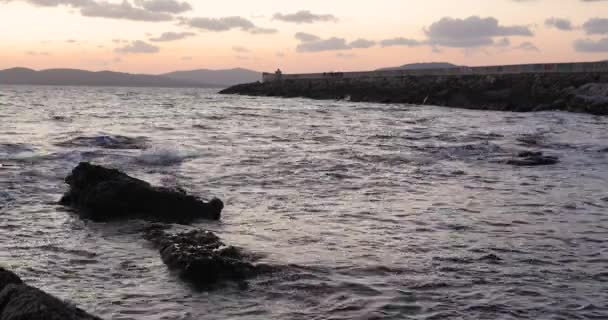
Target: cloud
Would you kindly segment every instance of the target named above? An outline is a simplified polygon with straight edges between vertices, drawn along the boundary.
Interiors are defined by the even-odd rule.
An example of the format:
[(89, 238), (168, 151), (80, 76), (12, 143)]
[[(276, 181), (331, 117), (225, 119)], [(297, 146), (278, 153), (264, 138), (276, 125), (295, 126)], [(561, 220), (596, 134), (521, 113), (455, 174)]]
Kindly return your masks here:
[(182, 18), (181, 23), (194, 28), (215, 32), (219, 32), (228, 31), (234, 29), (239, 29), (254, 34), (263, 34), (276, 33), (277, 29), (269, 29), (257, 27), (254, 23), (247, 19), (237, 16), (229, 16), (231, 17), (213, 18), (200, 17), (192, 18)]
[(579, 52), (595, 53), (602, 52), (608, 52), (608, 38), (603, 38), (596, 41), (589, 39), (580, 39), (574, 42), (574, 46), (575, 50)]
[(160, 51), (159, 47), (152, 45), (140, 40), (136, 40), (125, 46), (121, 47), (115, 49), (115, 52), (123, 54), (129, 54), (150, 53), (156, 53)]
[(604, 18), (594, 18), (590, 19), (586, 22), (582, 26), (586, 33), (590, 35), (599, 34), (608, 34), (608, 19)]
[(323, 51), (344, 50), (348, 50), (352, 48), (347, 44), (345, 39), (343, 38), (332, 37), (327, 39), (322, 39), (311, 41), (302, 42), (297, 46), (296, 51), (301, 52), (318, 52)]
[(374, 41), (369, 40), (360, 38), (351, 42), (350, 42), (349, 46), (352, 48), (368, 48), (372, 47), (376, 45), (376, 42)]
[(509, 38), (503, 37), (505, 38), (503, 38), (493, 44), (497, 47), (500, 47), (505, 48), (510, 46), (511, 44), (511, 42)]
[(300, 24), (320, 22), (336, 22), (340, 20), (333, 15), (329, 14), (315, 14), (307, 10), (302, 10), (295, 13), (289, 14), (275, 13), (273, 16), (273, 20), (277, 20), (285, 22)]
[(514, 47), (516, 49), (527, 51), (531, 51), (540, 52), (540, 49), (535, 45), (532, 43), (528, 41), (522, 43), (518, 46)]
[(26, 54), (32, 56), (49, 56), (50, 54), (51, 53), (40, 51), (27, 51)]
[(193, 57), (189, 56), (183, 56), (185, 57), (181, 57), (181, 60), (185, 61), (189, 61), (193, 59)]
[(234, 46), (232, 47), (233, 51), (237, 52), (242, 53), (250, 52), (250, 50), (244, 47), (240, 46)]
[(413, 39), (405, 38), (401, 37), (397, 37), (397, 38), (386, 39), (379, 42), (382, 47), (397, 46), (406, 46), (411, 47), (423, 45), (426, 43)]
[(567, 31), (573, 30), (574, 28), (571, 21), (567, 19), (563, 18), (560, 18), (552, 17), (545, 20), (545, 25), (548, 27), (552, 27), (556, 28), (560, 30)]
[(151, 38), (148, 40), (155, 42), (163, 42), (180, 40), (189, 37), (195, 36), (197, 34), (190, 32), (166, 32), (155, 38)]
[(88, 17), (95, 17), (119, 19), (154, 22), (165, 21), (169, 21), (173, 19), (173, 15), (163, 12), (151, 11), (141, 7), (133, 6), (130, 1), (124, 0), (120, 3), (104, 1), (86, 0), (0, 0), (2, 2), (12, 2), (19, 1), (26, 2), (35, 6), (48, 7), (67, 6), (79, 9), (81, 15)]
[(141, 8), (135, 7), (129, 2), (125, 0), (121, 3), (97, 2), (93, 2), (81, 8), (80, 12), (83, 16), (131, 20), (138, 21), (158, 22), (163, 21), (169, 21), (174, 18), (169, 14), (160, 12), (152, 12)]
[(295, 34), (295, 38), (300, 41), (302, 42), (306, 42), (317, 41), (321, 39), (321, 38), (315, 35), (302, 32), (299, 32)]
[(179, 2), (175, 0), (139, 0), (135, 3), (142, 7), (146, 10), (153, 12), (160, 12), (178, 14), (176, 13), (181, 13), (192, 10), (192, 6), (186, 2)]
[(357, 56), (354, 54), (349, 54), (340, 52), (336, 54), (336, 57), (344, 59), (349, 59), (354, 58)]
[(346, 50), (364, 48), (369, 48), (377, 44), (375, 41), (359, 38), (349, 43), (343, 38), (333, 37), (325, 39), (315, 35), (302, 32), (298, 32), (293, 36), (301, 43), (296, 47), (296, 51), (301, 52), (318, 52), (323, 51)]
[(485, 18), (481, 18), (477, 16), (472, 16), (465, 19), (461, 19), (445, 17), (430, 25), (425, 32), (428, 38), (428, 43), (448, 47), (454, 47), (461, 48), (485, 46), (494, 44), (493, 37), (506, 36), (533, 36), (532, 31), (526, 26), (503, 26), (499, 24), (498, 20), (492, 17)]

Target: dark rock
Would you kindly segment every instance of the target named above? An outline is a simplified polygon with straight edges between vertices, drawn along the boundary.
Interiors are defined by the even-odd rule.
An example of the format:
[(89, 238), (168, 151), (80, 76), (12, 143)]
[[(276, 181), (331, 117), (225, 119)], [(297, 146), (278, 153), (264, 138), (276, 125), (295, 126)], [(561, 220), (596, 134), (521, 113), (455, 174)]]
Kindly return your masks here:
[(23, 284), (20, 278), (15, 274), (1, 267), (0, 268), (0, 320), (102, 320), (99, 318), (89, 314), (78, 308), (46, 293), (36, 288)]
[(527, 157), (542, 156), (543, 154), (542, 152), (528, 151), (522, 151), (516, 156), (521, 157)]
[(434, 105), (474, 109), (522, 112), (549, 110), (559, 110), (604, 115), (608, 114), (608, 101), (606, 97), (608, 77), (598, 73), (571, 74), (561, 73), (551, 74), (507, 74), (490, 76), (478, 75), (443, 76), (407, 76), (382, 80), (348, 79), (320, 79), (286, 80), (279, 82), (259, 82), (234, 86), (221, 91), (222, 94), (237, 94), (259, 96), (304, 97), (315, 99), (338, 99), (348, 96), (352, 102), (377, 102)]
[(153, 186), (146, 182), (129, 176), (115, 169), (110, 169), (84, 162), (79, 164), (65, 180), (71, 189), (60, 200), (60, 204), (72, 206), (77, 209), (81, 215), (94, 220), (107, 220), (125, 218), (141, 218), (161, 221), (182, 222), (189, 222), (201, 218), (218, 220), (220, 217), (223, 206), (222, 200), (215, 198), (208, 202), (204, 202), (198, 198), (187, 194), (183, 191)]
[(542, 152), (524, 151), (518, 154), (517, 158), (510, 159), (506, 163), (511, 165), (522, 166), (532, 166), (551, 165), (555, 164), (559, 162), (558, 158), (554, 156), (545, 156)]
[(150, 228), (145, 237), (156, 245), (160, 250), (161, 258), (170, 270), (177, 271), (181, 278), (201, 287), (205, 287), (214, 283), (227, 280), (242, 282), (246, 279), (256, 275), (263, 271), (268, 270), (267, 266), (253, 264), (254, 256), (244, 254), (240, 249), (232, 246), (227, 246), (212, 232), (201, 230), (196, 230), (175, 234), (169, 234), (159, 229)]
[(23, 283), (19, 276), (18, 276), (14, 273), (1, 267), (0, 268), (0, 291), (1, 291), (7, 286), (11, 284), (21, 284)]

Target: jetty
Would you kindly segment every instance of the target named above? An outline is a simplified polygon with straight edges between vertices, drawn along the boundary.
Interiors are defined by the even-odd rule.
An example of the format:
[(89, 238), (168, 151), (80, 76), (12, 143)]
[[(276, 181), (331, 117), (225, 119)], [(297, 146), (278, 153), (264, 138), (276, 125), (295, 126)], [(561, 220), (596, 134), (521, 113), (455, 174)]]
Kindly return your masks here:
[(336, 72), (293, 74), (284, 74), (278, 70), (274, 73), (264, 73), (261, 82), (237, 85), (220, 91), (224, 94), (238, 94), (258, 96), (299, 97), (322, 99), (348, 100), (356, 102), (398, 103), (416, 105), (431, 105), (475, 109), (525, 112), (532, 111), (558, 110), (608, 115), (608, 62), (580, 62), (576, 63), (530, 64), (405, 70), (385, 70), (354, 72)]

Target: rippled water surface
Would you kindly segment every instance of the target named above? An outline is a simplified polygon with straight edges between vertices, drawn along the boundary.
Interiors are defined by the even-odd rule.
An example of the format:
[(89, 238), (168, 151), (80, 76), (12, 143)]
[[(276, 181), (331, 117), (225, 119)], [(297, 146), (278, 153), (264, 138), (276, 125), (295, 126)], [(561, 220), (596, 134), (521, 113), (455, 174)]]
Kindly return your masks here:
[[(427, 107), (217, 95), (211, 90), (53, 87), (0, 87), (0, 262), (18, 272), (30, 283), (108, 319), (608, 319), (608, 118), (557, 112), (519, 114)], [(263, 256), (263, 262), (284, 266), (284, 272), (254, 278), (246, 289), (228, 283), (208, 291), (196, 291), (167, 270), (156, 251), (141, 236), (142, 220), (125, 223), (92, 223), (55, 204), (66, 188), (62, 180), (80, 160), (112, 166), (159, 185), (178, 186), (203, 197), (219, 196), (227, 204), (221, 222), (195, 224), (218, 233), (226, 242)], [(515, 167), (504, 163), (522, 149), (538, 151), (561, 158), (557, 165), (538, 167)]]

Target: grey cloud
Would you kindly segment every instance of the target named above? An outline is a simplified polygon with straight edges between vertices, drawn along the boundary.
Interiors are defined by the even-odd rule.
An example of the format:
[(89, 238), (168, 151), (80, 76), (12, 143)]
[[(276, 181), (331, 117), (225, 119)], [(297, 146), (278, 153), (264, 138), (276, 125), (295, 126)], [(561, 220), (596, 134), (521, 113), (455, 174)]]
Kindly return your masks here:
[(80, 11), (83, 16), (133, 20), (138, 21), (147, 21), (152, 22), (165, 21), (169, 21), (174, 18), (169, 14), (157, 12), (152, 12), (141, 8), (135, 7), (127, 1), (123, 1), (122, 3), (99, 2), (84, 6)]
[(586, 32), (586, 33), (590, 35), (597, 34), (608, 34), (608, 19), (604, 18), (592, 18), (583, 24), (583, 28)]
[(0, 2), (16, 2), (20, 1), (29, 3), (33, 5), (45, 7), (54, 7), (62, 5), (70, 6), (75, 7), (81, 7), (95, 3), (93, 0), (0, 0)]
[(397, 38), (387, 39), (380, 41), (380, 45), (383, 47), (396, 46), (406, 46), (410, 47), (419, 46), (424, 44), (426, 43), (413, 39), (406, 38), (400, 37)]
[(186, 2), (179, 2), (175, 0), (139, 0), (135, 2), (146, 10), (153, 12), (175, 13), (180, 13), (192, 10), (192, 6)]
[(315, 35), (302, 32), (298, 32), (293, 36), (301, 42), (296, 49), (299, 52), (315, 52), (324, 51), (345, 50), (365, 48), (369, 48), (377, 44), (375, 41), (359, 38), (349, 43), (343, 38), (333, 37), (325, 39)]
[(549, 27), (554, 27), (560, 30), (567, 31), (573, 30), (574, 28), (571, 21), (567, 19), (563, 18), (561, 18), (551, 17), (545, 21), (545, 25)]
[(608, 38), (603, 38), (596, 41), (589, 39), (582, 39), (575, 41), (574, 46), (575, 50), (579, 52), (597, 53), (600, 52), (608, 52)]
[(472, 16), (465, 19), (458, 19), (446, 17), (430, 25), (425, 32), (428, 37), (428, 43), (438, 45), (449, 47), (457, 47), (461, 48), (485, 46), (494, 44), (493, 37), (504, 36), (533, 36), (532, 31), (526, 26), (503, 26), (499, 24), (498, 20), (492, 17), (485, 18), (481, 18), (477, 16)]
[(199, 17), (187, 19), (182, 19), (182, 23), (191, 27), (216, 32), (220, 32), (234, 29), (238, 29), (249, 32), (253, 34), (265, 34), (278, 32), (274, 29), (267, 29), (258, 27), (251, 21), (239, 16), (230, 16), (232, 17), (213, 18)]
[(497, 47), (509, 47), (511, 45), (511, 41), (507, 38), (503, 38), (497, 42), (496, 42), (493, 44)]
[(302, 10), (295, 13), (287, 14), (277, 13), (273, 15), (273, 20), (277, 20), (285, 22), (295, 23), (299, 24), (321, 22), (337, 22), (338, 20), (334, 15), (328, 14), (315, 14), (307, 10)]
[(173, 19), (172, 15), (162, 12), (151, 11), (144, 8), (133, 6), (130, 1), (124, 0), (120, 3), (116, 3), (105, 1), (83, 0), (0, 0), (2, 2), (7, 2), (20, 1), (29, 3), (33, 5), (46, 7), (69, 6), (80, 10), (81, 15), (89, 17), (96, 17), (133, 20), (138, 21), (148, 21), (152, 22), (163, 21), (168, 21)]
[(156, 53), (160, 51), (159, 47), (152, 45), (140, 40), (136, 40), (138, 41), (134, 41), (126, 46), (115, 49), (115, 52), (125, 54), (149, 53)]
[(295, 38), (300, 41), (303, 42), (317, 41), (321, 39), (321, 38), (315, 35), (307, 33), (301, 32), (299, 32), (295, 34)]
[(541, 52), (539, 51), (541, 50), (532, 43), (527, 41), (520, 44), (520, 45), (515, 47), (515, 49), (523, 50), (528, 51), (532, 51)]
[(343, 38), (332, 37), (332, 38), (304, 42), (299, 44), (296, 49), (299, 52), (318, 52), (323, 51), (344, 50), (348, 50), (352, 48), (347, 44), (345, 39)]
[(232, 47), (233, 51), (241, 53), (250, 52), (250, 50), (244, 47), (240, 46), (234, 46)]
[(155, 38), (151, 38), (148, 40), (155, 42), (163, 42), (180, 40), (189, 37), (195, 36), (197, 34), (190, 32), (166, 32)]
[(356, 57), (356, 55), (354, 54), (341, 53), (337, 53), (336, 56), (336, 57), (346, 59), (350, 59)]
[(27, 51), (26, 53), (27, 55), (36, 56), (48, 56), (51, 54), (47, 52), (37, 51)]
[(349, 46), (353, 48), (368, 48), (372, 47), (376, 45), (376, 42), (374, 41), (369, 40), (360, 38), (360, 39), (355, 40), (350, 43)]

